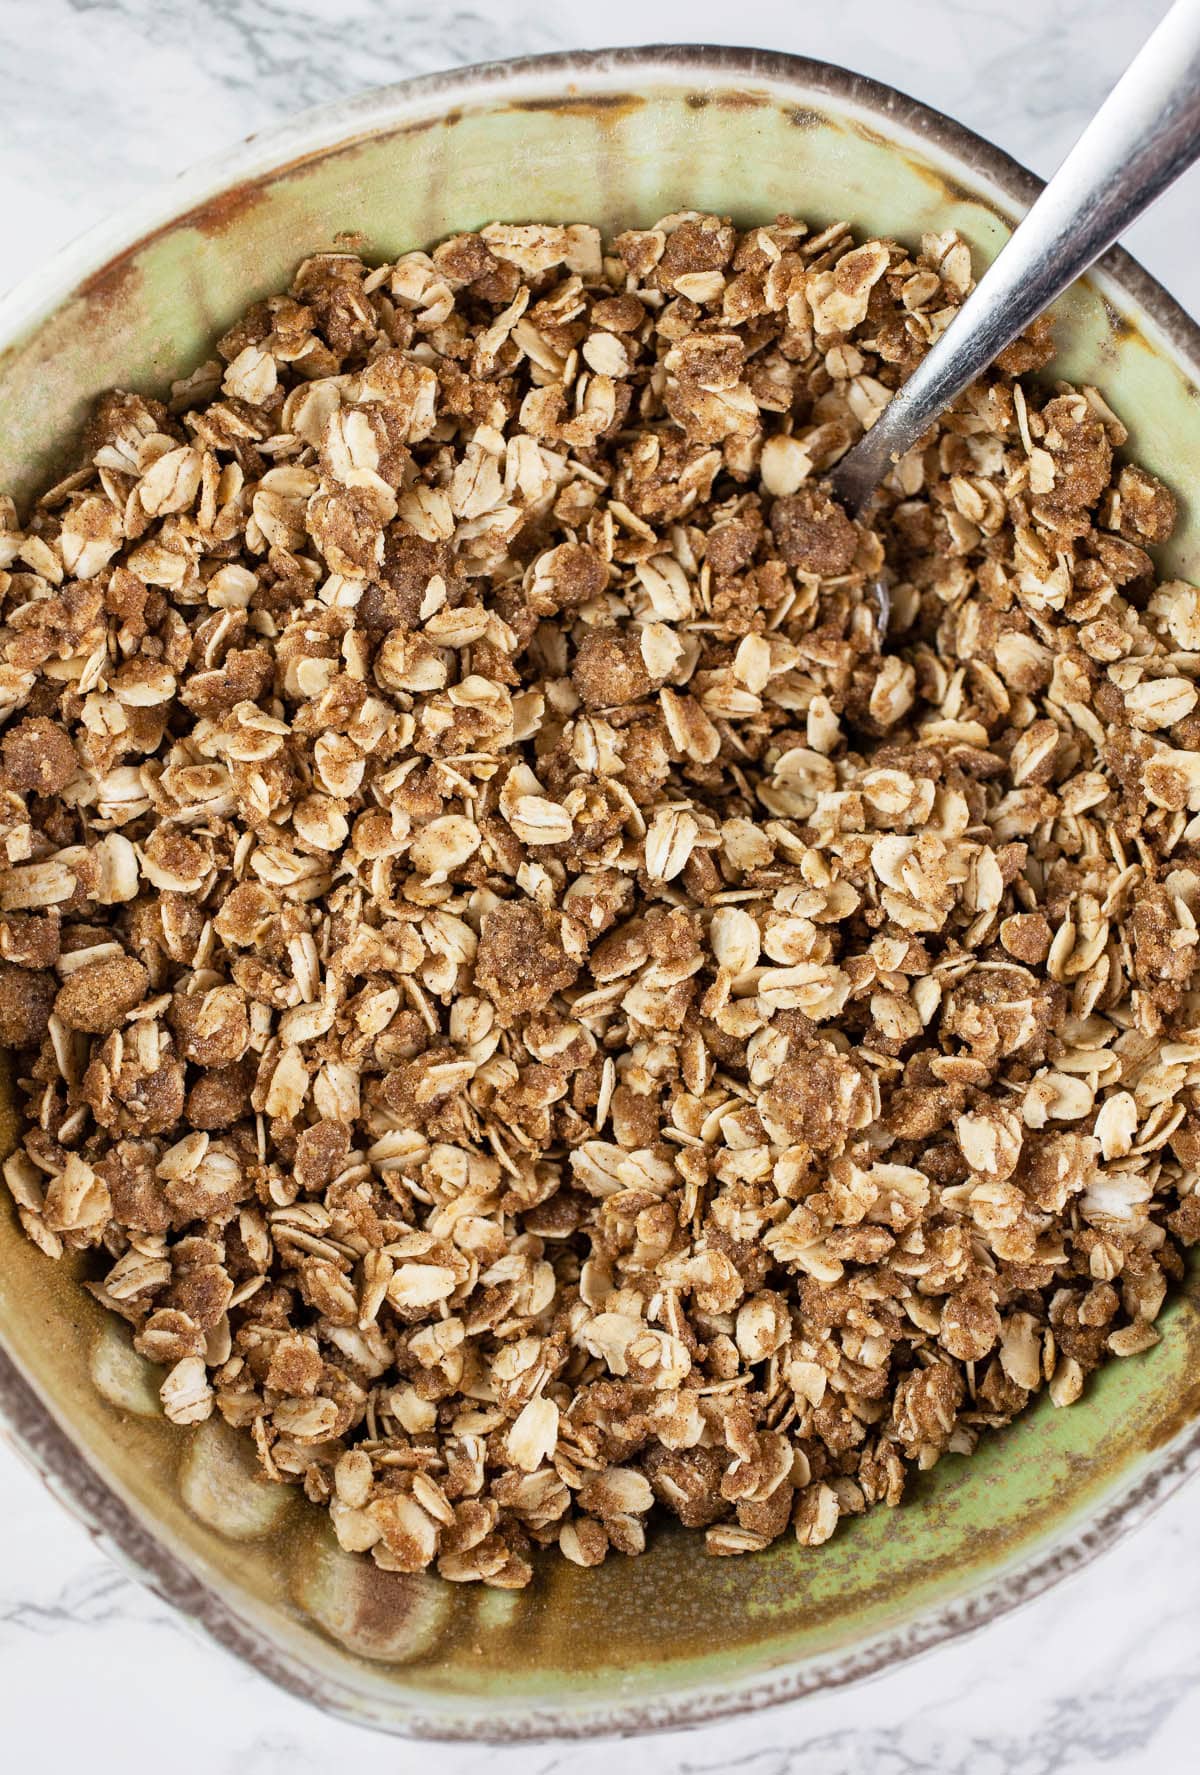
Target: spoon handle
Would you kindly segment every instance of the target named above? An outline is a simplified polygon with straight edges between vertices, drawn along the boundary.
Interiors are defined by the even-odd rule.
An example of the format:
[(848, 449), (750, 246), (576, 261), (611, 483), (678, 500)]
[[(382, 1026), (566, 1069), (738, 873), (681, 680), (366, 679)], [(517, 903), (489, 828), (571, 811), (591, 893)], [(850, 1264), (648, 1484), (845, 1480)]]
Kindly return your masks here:
[(832, 471), (833, 490), (850, 510), (860, 512), (892, 462), (910, 448), (943, 409), (991, 364), (995, 357), (1107, 249), (1200, 154), (1200, 0), (1177, 0), (1097, 113), (943, 335), (895, 395), (867, 434)]

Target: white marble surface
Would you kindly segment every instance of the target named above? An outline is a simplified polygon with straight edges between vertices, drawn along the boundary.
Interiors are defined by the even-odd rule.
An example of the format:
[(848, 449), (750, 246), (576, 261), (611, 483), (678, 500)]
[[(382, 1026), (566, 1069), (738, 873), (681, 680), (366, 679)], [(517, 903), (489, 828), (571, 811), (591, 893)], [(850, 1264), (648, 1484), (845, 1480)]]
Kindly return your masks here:
[[(435, 1775), (527, 1771), (599, 1775), (616, 1755), (627, 1768), (677, 1775), (1025, 1775), (1178, 1775), (1194, 1766), (1200, 1722), (1200, 1491), (1186, 1488), (1146, 1528), (1070, 1583), (980, 1635), (866, 1687), (721, 1727), (614, 1748), (601, 1744), (503, 1752), (404, 1746), (323, 1719), (196, 1640), (171, 1613), (111, 1568), (16, 1460), (0, 1447), (0, 1762), (6, 1769), (82, 1767), (99, 1774), (159, 1765), (181, 1775), (313, 1775), (352, 1764), (363, 1775), (418, 1767)], [(705, 40), (767, 45), (827, 58), (885, 79), (961, 117), (1045, 173), (1051, 169), (1126, 60), (1167, 7), (1161, 0), (792, 0), (660, 0), (652, 8), (625, 0), (495, 0), (422, 6), (407, 0), (1, 0), (0, 290), (75, 234), (161, 178), (293, 109), (416, 72), (540, 49), (647, 40)], [(1199, 172), (1136, 228), (1129, 244), (1188, 307), (1200, 312), (1200, 256), (1195, 249)]]

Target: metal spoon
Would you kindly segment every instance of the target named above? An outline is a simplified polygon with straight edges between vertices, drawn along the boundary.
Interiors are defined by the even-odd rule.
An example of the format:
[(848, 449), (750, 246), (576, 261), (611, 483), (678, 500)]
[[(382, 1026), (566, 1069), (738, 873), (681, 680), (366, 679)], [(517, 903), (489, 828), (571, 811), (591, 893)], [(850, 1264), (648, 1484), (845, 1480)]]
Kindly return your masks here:
[[(940, 413), (1184, 171), (1200, 156), (1200, 0), (1177, 0), (1095, 116), (947, 329), (862, 438), (831, 470), (832, 491), (853, 516), (861, 513), (892, 464), (916, 443)], [(887, 625), (887, 593), (880, 586), (881, 630)]]

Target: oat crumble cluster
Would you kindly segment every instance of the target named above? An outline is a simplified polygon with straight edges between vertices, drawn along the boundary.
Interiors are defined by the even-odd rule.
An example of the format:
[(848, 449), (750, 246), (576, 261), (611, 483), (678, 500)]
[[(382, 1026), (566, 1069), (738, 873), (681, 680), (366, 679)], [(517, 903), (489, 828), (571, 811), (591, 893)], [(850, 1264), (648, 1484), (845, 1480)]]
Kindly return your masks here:
[[(1200, 1002), (1194, 989), (1200, 897), (1200, 590), (1156, 581), (1147, 549), (1172, 531), (1174, 499), (1151, 475), (1113, 460), (1126, 432), (1095, 390), (1022, 384), (1051, 351), (1039, 326), (892, 473), (871, 529), (848, 519), (820, 482), (944, 328), (971, 284), (968, 248), (952, 235), (925, 238), (921, 252), (787, 220), (749, 231), (687, 213), (603, 244), (591, 226), (491, 226), (373, 270), (350, 250), (309, 258), (287, 293), (255, 305), (168, 403), (117, 392), (98, 403), (79, 470), (41, 499), (27, 527), (0, 501), (0, 1038), (16, 1055), (28, 1131), (3, 1170), (25, 1231), (49, 1257), (83, 1251), (90, 1287), (164, 1373), (162, 1406), (179, 1425), (218, 1414), (253, 1437), (265, 1473), (328, 1507), (339, 1542), (390, 1569), (522, 1587), (538, 1544), (585, 1566), (641, 1549), (656, 1500), (722, 1555), (758, 1550), (789, 1529), (808, 1546), (1017, 1412), (1043, 1387), (1066, 1406), (1098, 1362), (1145, 1349), (1183, 1247), (1200, 1238)], [(886, 636), (870, 589), (882, 573), (891, 594)]]

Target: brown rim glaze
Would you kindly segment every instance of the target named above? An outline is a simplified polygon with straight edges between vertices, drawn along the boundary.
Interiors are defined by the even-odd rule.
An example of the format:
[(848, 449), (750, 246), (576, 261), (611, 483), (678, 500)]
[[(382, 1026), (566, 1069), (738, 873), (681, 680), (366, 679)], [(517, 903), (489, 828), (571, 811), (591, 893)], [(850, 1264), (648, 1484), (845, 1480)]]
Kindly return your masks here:
[[(0, 1406), (8, 1439), (108, 1554), (191, 1620), (215, 1642), (292, 1694), (354, 1723), (379, 1726), (415, 1738), (504, 1742), (676, 1730), (861, 1681), (978, 1629), (1071, 1575), (1141, 1522), (1200, 1467), (1200, 1392), (1165, 1433), (1153, 1469), (1128, 1483), (1081, 1527), (971, 1593), (856, 1647), (807, 1659), (802, 1666), (653, 1702), (596, 1704), (581, 1715), (532, 1702), (523, 1718), (497, 1726), (424, 1712), (419, 1704), (403, 1717), (373, 1715), (371, 1704), (277, 1648), (190, 1570), (113, 1490), (14, 1362), (0, 1347)], [(464, 102), (497, 101), (511, 90), (510, 105), (576, 111), (640, 103), (635, 87), (658, 74), (733, 90), (696, 92), (694, 104), (757, 102), (739, 88), (763, 80), (796, 90), (793, 120), (800, 129), (824, 120), (811, 101), (825, 95), (839, 107), (857, 107), (887, 125), (923, 138), (994, 185), (1010, 222), (1034, 201), (1044, 183), (1012, 157), (946, 115), (867, 77), (809, 58), (756, 49), (671, 45), (547, 54), (423, 76), (310, 111), (209, 164), (210, 188), (200, 199), (151, 224), (144, 207), (59, 256), (53, 266), (64, 274), (46, 288), (44, 272), (4, 301), (0, 323), (15, 334), (22, 320), (35, 322), (71, 295), (106, 286), (150, 237), (185, 221), (234, 225), (261, 185), (307, 162), (343, 151), (364, 139), (415, 126), (388, 118), (389, 110), (443, 101), (445, 119)], [(1130, 255), (1117, 247), (1099, 265), (1116, 288), (1150, 319), (1195, 381), (1200, 383), (1200, 327)], [(607, 93), (579, 92), (572, 83), (600, 75), (625, 82)], [(558, 93), (521, 93), (530, 83), (558, 83)], [(295, 152), (304, 135), (320, 145)], [(221, 183), (230, 167), (247, 175)], [(947, 177), (947, 195), (963, 195)]]

